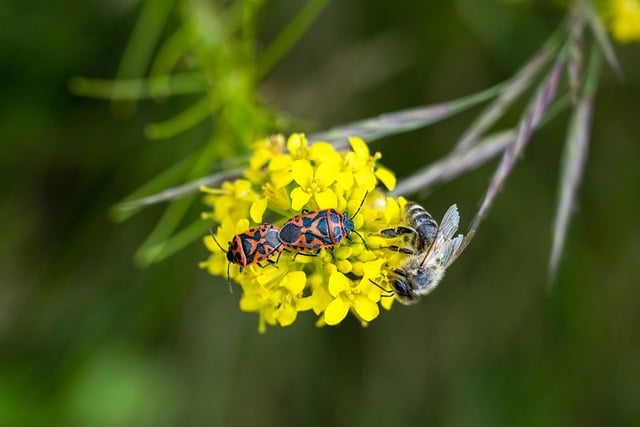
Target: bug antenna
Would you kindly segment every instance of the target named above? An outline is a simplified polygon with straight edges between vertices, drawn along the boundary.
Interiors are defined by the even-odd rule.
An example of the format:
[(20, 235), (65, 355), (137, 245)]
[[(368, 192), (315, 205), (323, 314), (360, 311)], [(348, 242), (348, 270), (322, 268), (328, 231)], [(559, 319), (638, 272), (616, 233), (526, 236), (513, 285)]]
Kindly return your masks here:
[(211, 228), (209, 228), (209, 230), (210, 234), (214, 241), (224, 254), (225, 253), (227, 252), (217, 240)]
[(358, 214), (362, 207), (368, 195), (369, 191), (366, 191), (366, 192), (358, 208), (354, 214), (350, 217), (352, 219)]
[(352, 230), (352, 232), (359, 236), (359, 237), (362, 241), (367, 251), (369, 248), (365, 240), (361, 234), (355, 230)]

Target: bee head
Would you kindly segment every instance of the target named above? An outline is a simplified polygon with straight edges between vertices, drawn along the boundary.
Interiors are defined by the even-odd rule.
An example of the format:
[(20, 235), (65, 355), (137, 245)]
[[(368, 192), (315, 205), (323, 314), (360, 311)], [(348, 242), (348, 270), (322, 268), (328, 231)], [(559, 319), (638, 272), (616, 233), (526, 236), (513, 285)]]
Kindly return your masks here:
[(400, 302), (406, 305), (410, 305), (416, 303), (418, 300), (418, 296), (414, 292), (412, 287), (402, 279), (396, 278), (391, 283), (392, 288)]

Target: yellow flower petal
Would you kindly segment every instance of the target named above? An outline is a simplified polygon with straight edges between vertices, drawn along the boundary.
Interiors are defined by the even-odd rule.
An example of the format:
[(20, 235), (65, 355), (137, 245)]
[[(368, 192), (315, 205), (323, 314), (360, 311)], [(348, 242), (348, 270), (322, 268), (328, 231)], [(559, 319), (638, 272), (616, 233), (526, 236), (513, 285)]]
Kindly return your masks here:
[(392, 294), (388, 294), (392, 296), (384, 296), (382, 297), (380, 302), (381, 306), (387, 310), (390, 310), (392, 306), (395, 299), (395, 296)]
[(315, 162), (320, 163), (329, 163), (342, 164), (342, 157), (335, 149), (332, 145), (326, 142), (314, 142), (309, 149), (308, 155), (309, 159)]
[(324, 313), (324, 317), (326, 324), (331, 325), (336, 325), (342, 321), (346, 316), (348, 312), (349, 308), (349, 304), (342, 298), (336, 298), (327, 306)]
[(377, 304), (373, 302), (363, 295), (356, 295), (354, 299), (353, 305), (354, 309), (359, 316), (364, 320), (368, 322), (378, 317), (379, 313), (379, 309)]
[(267, 182), (263, 187), (263, 191), (265, 196), (268, 201), (276, 210), (287, 211), (291, 208), (291, 203), (287, 189), (283, 187), (276, 187), (271, 183)]
[(317, 304), (316, 298), (313, 294), (312, 296), (301, 298), (296, 300), (296, 307), (297, 311), (306, 311), (310, 310), (315, 306), (313, 305)]
[(300, 186), (304, 186), (306, 187), (310, 185), (312, 181), (314, 172), (312, 167), (309, 161), (305, 159), (293, 161), (292, 168), (293, 178)]
[[(313, 308), (314, 313), (317, 315), (321, 314), (326, 308), (334, 299), (328, 291), (326, 285), (322, 281), (322, 285), (318, 285), (312, 286)], [(321, 275), (313, 275), (318, 277)], [(323, 280), (325, 278), (320, 278)]]
[(254, 197), (255, 197), (255, 193), (253, 191), (251, 182), (247, 180), (241, 179), (237, 179), (233, 188), (234, 194), (236, 198), (248, 201)]
[[(207, 235), (203, 238), (203, 242), (208, 250), (213, 253), (224, 253), (224, 245), (221, 249), (215, 241), (211, 235)], [(221, 243), (222, 246), (224, 243)]]
[(290, 169), (292, 164), (293, 160), (290, 155), (281, 155), (274, 157), (270, 160), (269, 164), (268, 169), (271, 172), (286, 170)]
[(262, 198), (255, 201), (251, 204), (250, 211), (250, 217), (254, 223), (261, 223), (265, 211), (267, 206), (267, 198)]
[(350, 137), (348, 139), (353, 151), (357, 157), (362, 158), (367, 158), (368, 161), (369, 154), (369, 150), (367, 145), (361, 138), (357, 137)]
[(317, 185), (321, 188), (326, 188), (334, 182), (338, 176), (339, 172), (339, 165), (334, 163), (323, 163), (318, 166), (315, 172), (314, 178)]
[(336, 248), (333, 253), (334, 257), (338, 259), (342, 258), (343, 259), (349, 258), (352, 254), (354, 249), (350, 246), (341, 245)]
[(319, 192), (315, 193), (315, 199), (317, 204), (320, 209), (324, 209), (335, 208), (337, 205), (337, 196), (333, 191), (329, 190)]
[(259, 295), (251, 293), (251, 294), (247, 293), (243, 293), (243, 294), (239, 302), (240, 310), (247, 312), (252, 312), (259, 311), (263, 303), (258, 299)]
[(281, 171), (275, 172), (271, 174), (271, 182), (275, 188), (283, 188), (289, 184), (293, 179), (293, 173), (289, 170), (285, 170)]
[(340, 187), (343, 191), (345, 191), (351, 189), (353, 185), (354, 181), (353, 173), (349, 170), (350, 171), (340, 172), (338, 175), (336, 181), (336, 186)]
[(367, 191), (371, 191), (375, 188), (377, 181), (374, 173), (368, 168), (361, 168), (355, 172), (355, 180), (358, 185), (363, 189)]
[(297, 312), (294, 307), (290, 304), (282, 304), (279, 309), (274, 313), (275, 317), (279, 324), (284, 327), (292, 324), (295, 320), (297, 316)]
[(391, 197), (386, 197), (386, 204), (384, 212), (384, 218), (387, 223), (397, 223), (399, 219), (400, 215), (400, 207), (398, 203)]
[(291, 193), (291, 197), (292, 201), (291, 206), (293, 210), (298, 211), (300, 210), (307, 204), (311, 197), (311, 193), (303, 191), (300, 187), (296, 187)]
[(306, 274), (302, 271), (293, 271), (288, 273), (287, 273), (280, 284), (280, 286), (284, 287), (290, 291), (293, 295), (297, 295), (301, 293), (305, 287), (306, 281)]
[(377, 258), (373, 261), (365, 262), (363, 265), (364, 276), (368, 278), (375, 278), (380, 276), (381, 272), (381, 268), (385, 260), (381, 258)]
[(377, 177), (379, 181), (383, 183), (385, 187), (389, 190), (393, 190), (396, 185), (396, 178), (394, 174), (389, 170), (383, 167), (377, 167), (375, 172), (375, 176)]
[(289, 151), (292, 155), (299, 155), (299, 152), (307, 147), (307, 141), (305, 135), (301, 133), (293, 133), (288, 139), (287, 143), (287, 147)]
[(351, 281), (343, 274), (339, 272), (333, 272), (329, 278), (329, 283), (328, 285), (330, 293), (336, 298), (340, 293), (349, 290), (351, 285)]
[(249, 225), (249, 220), (245, 218), (243, 218), (238, 221), (235, 226), (235, 233), (236, 235), (242, 233), (250, 228)]
[(334, 273), (338, 270), (336, 265), (332, 262), (324, 262), (323, 265), (323, 270), (327, 276), (329, 276)]
[(272, 151), (262, 148), (255, 151), (254, 155), (249, 159), (249, 165), (250, 169), (255, 170), (259, 170), (263, 168), (273, 157)]
[(343, 273), (349, 273), (352, 269), (352, 265), (350, 261), (343, 259), (336, 261), (336, 265), (339, 271)]

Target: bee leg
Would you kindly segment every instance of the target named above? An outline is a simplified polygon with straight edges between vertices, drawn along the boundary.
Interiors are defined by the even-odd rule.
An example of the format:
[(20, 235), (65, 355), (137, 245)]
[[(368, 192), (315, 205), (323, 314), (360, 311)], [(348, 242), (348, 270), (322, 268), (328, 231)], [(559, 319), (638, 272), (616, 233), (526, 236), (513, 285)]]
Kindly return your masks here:
[(396, 268), (394, 268), (390, 270), (398, 276), (407, 277), (407, 273), (403, 270)]
[(397, 245), (392, 245), (388, 246), (384, 246), (378, 247), (382, 249), (387, 249), (404, 254), (411, 255), (415, 254), (415, 251), (409, 248), (396, 246)]
[(418, 234), (417, 231), (411, 228), (403, 226), (399, 226), (394, 229), (392, 228), (383, 229), (379, 231), (379, 236), (387, 238), (393, 238), (402, 236), (406, 235), (410, 235), (414, 236)]
[(382, 297), (386, 297), (393, 296), (394, 294), (393, 290), (384, 288), (384, 287), (371, 279), (368, 280), (373, 284), (373, 285), (377, 287), (385, 293)]

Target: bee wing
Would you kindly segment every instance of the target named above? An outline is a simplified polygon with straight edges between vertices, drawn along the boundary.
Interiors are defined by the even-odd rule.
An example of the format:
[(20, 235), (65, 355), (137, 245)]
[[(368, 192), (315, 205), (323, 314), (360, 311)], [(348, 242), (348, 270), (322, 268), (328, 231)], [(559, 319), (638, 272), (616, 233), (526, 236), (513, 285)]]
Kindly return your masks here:
[(452, 239), (458, 228), (460, 217), (457, 209), (457, 204), (452, 204), (446, 212), (440, 224), (436, 235), (432, 244), (429, 248), (426, 255), (421, 264), (422, 267), (441, 255), (443, 265), (448, 266), (447, 262), (452, 261), (452, 257), (460, 246), (462, 239), (461, 235), (452, 240)]
[(447, 267), (454, 262), (458, 255), (458, 250), (459, 250), (463, 240), (464, 235), (460, 234), (448, 242), (444, 250), (442, 257), (442, 264)]

